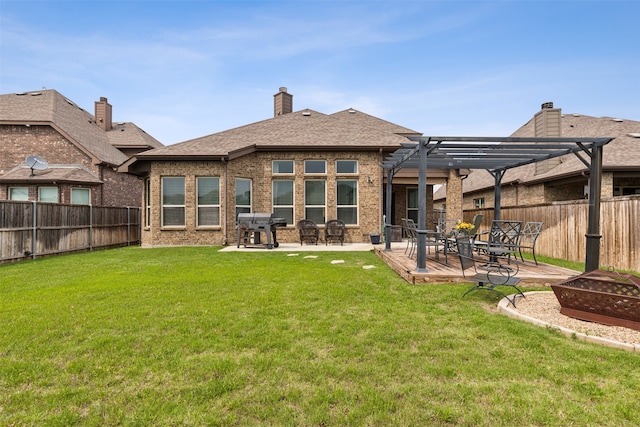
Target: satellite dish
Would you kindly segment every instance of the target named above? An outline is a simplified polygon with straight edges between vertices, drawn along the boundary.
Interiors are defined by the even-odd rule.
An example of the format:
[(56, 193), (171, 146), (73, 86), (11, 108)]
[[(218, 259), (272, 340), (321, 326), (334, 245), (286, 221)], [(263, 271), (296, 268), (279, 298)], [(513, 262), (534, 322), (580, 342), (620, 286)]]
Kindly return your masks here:
[(34, 170), (45, 170), (49, 167), (47, 161), (38, 156), (31, 155), (26, 158), (26, 163), (31, 169), (31, 175), (29, 176), (34, 176)]

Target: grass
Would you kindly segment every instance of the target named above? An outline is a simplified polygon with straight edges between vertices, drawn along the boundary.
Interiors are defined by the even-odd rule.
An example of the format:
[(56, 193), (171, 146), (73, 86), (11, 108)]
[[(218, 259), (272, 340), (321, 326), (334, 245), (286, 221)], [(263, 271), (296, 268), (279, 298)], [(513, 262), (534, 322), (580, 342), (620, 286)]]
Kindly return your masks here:
[[(495, 314), (495, 298), (489, 293), (476, 293), (460, 299), (468, 285), (409, 286), (370, 252), (337, 253), (317, 252), (314, 259), (268, 251), (221, 253), (215, 248), (180, 248), (146, 249), (134, 247), (30, 261), (0, 266), (0, 425), (88, 426), (137, 425), (412, 426), (637, 426), (640, 422), (639, 355), (567, 338), (555, 332)], [(333, 259), (345, 260), (344, 264), (330, 264)]]

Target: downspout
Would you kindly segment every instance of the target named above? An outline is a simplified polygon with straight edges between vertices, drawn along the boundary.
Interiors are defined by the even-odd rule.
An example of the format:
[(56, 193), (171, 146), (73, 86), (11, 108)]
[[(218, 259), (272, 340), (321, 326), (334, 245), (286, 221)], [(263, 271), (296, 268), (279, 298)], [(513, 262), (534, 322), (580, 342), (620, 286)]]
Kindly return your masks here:
[(386, 212), (385, 229), (385, 251), (391, 251), (391, 228), (389, 222), (391, 218), (392, 210), (392, 186), (393, 172), (391, 168), (387, 168), (386, 198), (385, 205)]

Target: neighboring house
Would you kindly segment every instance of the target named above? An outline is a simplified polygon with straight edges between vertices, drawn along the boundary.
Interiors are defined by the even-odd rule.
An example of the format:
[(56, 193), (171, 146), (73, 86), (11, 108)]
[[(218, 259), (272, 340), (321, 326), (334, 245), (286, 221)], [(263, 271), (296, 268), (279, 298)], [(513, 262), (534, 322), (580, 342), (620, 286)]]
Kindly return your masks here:
[[(34, 200), (70, 204), (90, 204), (104, 206), (141, 206), (142, 186), (139, 178), (133, 175), (118, 172), (117, 168), (132, 155), (150, 149), (162, 147), (162, 144), (132, 123), (112, 123), (112, 107), (104, 97), (95, 103), (95, 115), (91, 115), (55, 90), (43, 90), (31, 92), (0, 95), (0, 200)], [(36, 165), (35, 171), (25, 162), (28, 156), (37, 156), (47, 163)]]
[[(545, 103), (530, 121), (511, 135), (515, 137), (614, 137), (615, 139), (604, 147), (601, 198), (640, 194), (640, 125), (638, 121), (606, 117), (599, 118), (575, 114), (563, 115), (560, 108), (553, 108), (553, 103)], [(587, 198), (589, 181), (589, 168), (577, 157), (572, 154), (565, 156), (508, 170), (502, 179), (501, 206), (523, 206), (562, 201), (577, 200)], [(494, 179), (486, 170), (472, 170), (463, 181), (463, 210), (493, 207), (494, 202)], [(434, 195), (434, 206), (445, 208), (446, 186), (442, 186)]]
[[(299, 242), (295, 224), (302, 219), (311, 219), (322, 227), (327, 220), (340, 219), (346, 223), (346, 242), (368, 241), (371, 233), (381, 233), (383, 227), (384, 177), (380, 165), (384, 157), (408, 141), (407, 136), (421, 135), (414, 131), (352, 109), (327, 115), (310, 109), (293, 112), (292, 96), (283, 87), (274, 97), (274, 118), (138, 154), (119, 169), (145, 178), (143, 246), (237, 244), (236, 218), (240, 212), (269, 213), (286, 218), (288, 226), (278, 231), (278, 242)], [(407, 203), (408, 193), (418, 190), (414, 176), (395, 188), (396, 209), (392, 221), (396, 225), (408, 212)], [(432, 178), (437, 175), (438, 171), (432, 171)]]

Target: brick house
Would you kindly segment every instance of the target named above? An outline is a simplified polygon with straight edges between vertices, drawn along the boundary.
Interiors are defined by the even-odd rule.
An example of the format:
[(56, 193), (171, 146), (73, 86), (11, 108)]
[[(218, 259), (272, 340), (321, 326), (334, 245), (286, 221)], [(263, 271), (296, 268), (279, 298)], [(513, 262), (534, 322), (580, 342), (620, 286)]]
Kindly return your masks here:
[[(34, 200), (70, 204), (90, 204), (104, 206), (141, 206), (142, 192), (140, 179), (136, 176), (118, 171), (117, 167), (134, 154), (163, 145), (132, 123), (112, 123), (112, 107), (104, 97), (95, 102), (95, 114), (91, 115), (55, 90), (43, 90), (31, 92), (0, 95), (0, 200)], [(27, 156), (36, 156), (47, 162), (39, 170), (33, 170), (26, 162)]]
[[(545, 103), (539, 112), (528, 122), (510, 136), (517, 137), (614, 137), (615, 139), (604, 147), (601, 197), (605, 199), (617, 196), (636, 195), (640, 193), (640, 122), (615, 118), (603, 117), (598, 118), (576, 114), (563, 115), (560, 108), (554, 108), (552, 103)], [(502, 206), (518, 206), (584, 199), (588, 194), (588, 177), (589, 169), (576, 155), (565, 156), (508, 170), (502, 179), (501, 200)], [(486, 170), (471, 170), (463, 181), (463, 209), (467, 210), (492, 207), (494, 203), (494, 179)], [(446, 199), (447, 185), (437, 190), (434, 196), (434, 205), (438, 207), (448, 207)]]
[[(345, 242), (365, 242), (371, 233), (380, 233), (383, 226), (384, 178), (380, 165), (385, 156), (419, 133), (350, 108), (330, 115), (309, 109), (294, 112), (292, 97), (284, 87), (274, 97), (274, 117), (269, 119), (195, 139), (137, 154), (121, 166), (120, 170), (144, 177), (145, 187), (142, 242), (144, 246), (171, 245), (211, 245), (236, 244), (236, 216), (242, 212), (273, 213), (287, 219), (287, 227), (278, 231), (278, 240), (282, 242), (298, 242), (298, 233), (294, 225), (301, 219), (313, 219), (320, 227), (329, 219), (343, 219), (346, 224)], [(416, 176), (405, 176), (394, 188), (394, 224), (400, 224), (400, 218), (405, 217), (411, 208), (407, 202), (417, 189)], [(432, 193), (432, 184), (444, 182), (441, 171), (431, 171), (428, 193)]]

